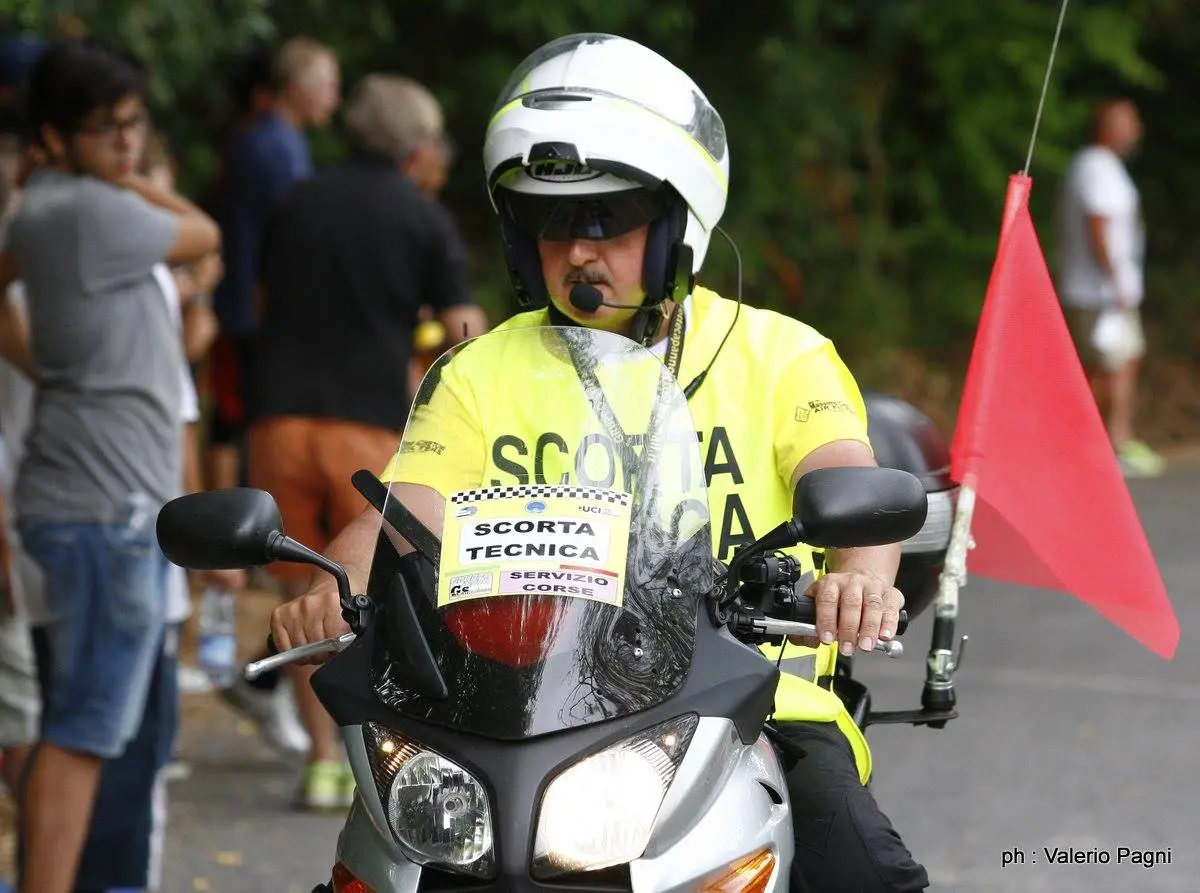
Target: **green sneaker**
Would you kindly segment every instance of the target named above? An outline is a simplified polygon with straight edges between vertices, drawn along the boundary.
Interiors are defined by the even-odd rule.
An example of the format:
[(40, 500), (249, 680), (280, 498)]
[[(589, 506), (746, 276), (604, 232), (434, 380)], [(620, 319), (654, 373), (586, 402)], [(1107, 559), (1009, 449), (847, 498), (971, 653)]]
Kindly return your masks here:
[(1136, 440), (1129, 440), (1122, 444), (1117, 451), (1118, 460), (1123, 473), (1128, 477), (1154, 477), (1162, 474), (1165, 469), (1166, 463), (1164, 459), (1143, 442)]
[(344, 808), (351, 802), (346, 796), (344, 764), (334, 760), (323, 760), (311, 763), (306, 767), (300, 793), (300, 804), (302, 808), (316, 810)]

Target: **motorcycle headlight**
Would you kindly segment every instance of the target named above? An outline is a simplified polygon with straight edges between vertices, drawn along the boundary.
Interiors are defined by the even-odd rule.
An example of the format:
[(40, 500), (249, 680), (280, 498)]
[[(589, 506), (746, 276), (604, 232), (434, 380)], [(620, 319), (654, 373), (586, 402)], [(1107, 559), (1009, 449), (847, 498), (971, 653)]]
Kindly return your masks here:
[(555, 777), (544, 792), (537, 824), (532, 872), (535, 878), (544, 879), (567, 873), (595, 870), (631, 862), (644, 852), (663, 801), (699, 721), (693, 713), (644, 730), (573, 765)]
[(491, 809), (486, 789), (470, 772), (451, 760), (383, 726), (368, 722), (363, 727), (366, 747), (376, 786), (394, 838), (414, 862), (475, 876), (492, 877), (495, 871)]

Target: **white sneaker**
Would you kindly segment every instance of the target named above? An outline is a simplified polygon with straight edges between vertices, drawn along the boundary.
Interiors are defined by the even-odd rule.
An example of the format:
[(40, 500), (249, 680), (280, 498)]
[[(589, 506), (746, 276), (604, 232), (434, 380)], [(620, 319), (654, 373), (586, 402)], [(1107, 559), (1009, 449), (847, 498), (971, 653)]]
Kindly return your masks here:
[(207, 673), (198, 667), (188, 664), (179, 663), (177, 667), (177, 683), (180, 694), (201, 694), (213, 691), (214, 687)]
[(232, 685), (217, 692), (224, 701), (256, 724), (264, 740), (269, 746), (286, 755), (307, 755), (311, 748), (311, 739), (300, 722), (291, 684), (283, 680), (273, 692), (254, 688), (239, 676)]
[(168, 782), (173, 782), (183, 780), (189, 778), (192, 773), (192, 766), (187, 762), (178, 758), (174, 758), (164, 766), (162, 771), (164, 779)]

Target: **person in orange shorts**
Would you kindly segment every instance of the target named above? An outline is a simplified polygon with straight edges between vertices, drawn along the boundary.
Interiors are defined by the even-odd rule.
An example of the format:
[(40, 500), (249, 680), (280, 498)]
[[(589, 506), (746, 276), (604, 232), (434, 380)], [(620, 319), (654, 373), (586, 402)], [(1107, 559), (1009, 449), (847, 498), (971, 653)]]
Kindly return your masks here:
[[(267, 234), (261, 273), (265, 312), (246, 375), (247, 474), (250, 485), (270, 491), (279, 505), (287, 534), (319, 550), (367, 506), (350, 481), (358, 469), (382, 471), (397, 449), (410, 404), (410, 361), (422, 306), (428, 306), (452, 343), (483, 332), (487, 319), (472, 299), (465, 250), (450, 217), (430, 193), (445, 179), (449, 158), (440, 108), (428, 90), (407, 78), (371, 74), (358, 84), (345, 109), (345, 124), (352, 152), (347, 160), (296, 186), (281, 205)], [(328, 808), (349, 805), (354, 779), (339, 755), (334, 724), (308, 685), (309, 668), (288, 668), (299, 715), (312, 743), (300, 795), (301, 807)], [(289, 599), (307, 590), (312, 570), (301, 565), (278, 564), (270, 566)]]

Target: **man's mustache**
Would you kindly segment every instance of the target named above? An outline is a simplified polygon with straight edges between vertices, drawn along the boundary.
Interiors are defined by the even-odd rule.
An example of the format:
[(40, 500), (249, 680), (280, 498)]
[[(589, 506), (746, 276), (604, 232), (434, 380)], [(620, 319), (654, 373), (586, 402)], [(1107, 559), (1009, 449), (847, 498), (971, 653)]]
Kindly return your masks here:
[(602, 284), (611, 287), (611, 284), (605, 275), (597, 271), (585, 269), (576, 269), (569, 272), (564, 278), (564, 285), (569, 286), (580, 283), (594, 284)]

